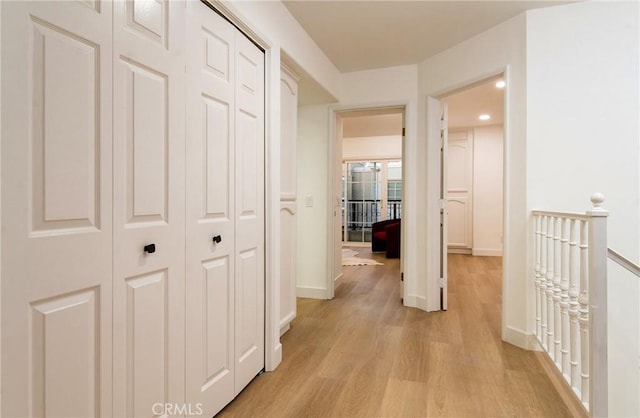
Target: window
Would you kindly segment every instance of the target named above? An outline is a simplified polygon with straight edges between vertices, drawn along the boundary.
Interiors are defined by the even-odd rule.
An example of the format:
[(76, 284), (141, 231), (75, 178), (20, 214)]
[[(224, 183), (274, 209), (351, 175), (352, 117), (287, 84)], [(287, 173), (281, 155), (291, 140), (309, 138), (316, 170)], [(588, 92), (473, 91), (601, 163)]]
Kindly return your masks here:
[(342, 188), (342, 229), (343, 241), (352, 242), (371, 242), (371, 225), (375, 222), (386, 219), (396, 219), (401, 217), (402, 183), (401, 175), (402, 171), (401, 161), (369, 161), (365, 162), (347, 162), (343, 163)]

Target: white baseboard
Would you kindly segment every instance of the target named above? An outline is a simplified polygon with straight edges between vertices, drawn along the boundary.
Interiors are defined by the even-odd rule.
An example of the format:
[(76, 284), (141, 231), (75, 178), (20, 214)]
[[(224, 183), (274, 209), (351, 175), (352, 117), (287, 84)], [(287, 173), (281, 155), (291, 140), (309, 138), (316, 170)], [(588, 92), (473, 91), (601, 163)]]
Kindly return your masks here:
[(282, 337), (290, 328), (290, 323), (286, 323), (286, 325), (282, 326), (280, 329), (280, 337)]
[(471, 255), (472, 253), (472, 249), (466, 248), (448, 248), (448, 253), (451, 254), (460, 254)]
[(295, 312), (290, 312), (287, 316), (280, 321), (280, 337), (290, 329), (290, 324), (292, 321), (296, 316), (296, 312), (294, 311)]
[(478, 249), (474, 248), (473, 250), (472, 248), (472, 255), (475, 256), (502, 256), (503, 254), (503, 250), (501, 249)]
[(296, 296), (302, 298), (321, 299), (325, 300), (329, 298), (327, 298), (327, 289), (323, 288), (310, 287), (296, 286)]
[(528, 350), (535, 351), (539, 351), (540, 347), (537, 339), (534, 334), (530, 334), (518, 329), (511, 327), (507, 327), (503, 329), (502, 340), (506, 342), (521, 348)]
[(342, 247), (361, 247), (365, 248), (366, 247), (371, 247), (371, 243), (369, 242), (342, 242)]

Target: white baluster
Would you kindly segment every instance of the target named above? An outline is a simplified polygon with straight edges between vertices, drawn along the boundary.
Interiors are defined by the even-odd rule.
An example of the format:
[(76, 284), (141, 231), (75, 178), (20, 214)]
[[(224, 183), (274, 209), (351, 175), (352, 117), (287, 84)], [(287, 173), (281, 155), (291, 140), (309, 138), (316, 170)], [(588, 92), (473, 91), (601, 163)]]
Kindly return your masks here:
[(536, 335), (539, 341), (541, 341), (541, 287), (542, 283), (541, 276), (541, 221), (542, 223), (541, 215), (535, 215), (534, 220), (534, 228), (535, 242), (534, 246), (535, 254), (535, 280), (536, 312)]
[(579, 293), (579, 279), (580, 267), (579, 262), (578, 233), (577, 220), (570, 220), (569, 265), (569, 277), (570, 281), (569, 288), (569, 293), (570, 343), (570, 384), (576, 393), (580, 393), (580, 334), (578, 321), (579, 315), (579, 305), (578, 301)]
[(587, 221), (580, 221), (580, 278), (579, 315), (580, 333), (581, 361), (581, 400), (588, 410), (589, 396), (589, 305), (588, 282), (588, 252)]
[(563, 220), (562, 218), (556, 218), (554, 226), (554, 234), (553, 238), (554, 242), (554, 267), (553, 288), (554, 316), (554, 358), (557, 366), (561, 369), (562, 365), (561, 346), (561, 320), (560, 309), (561, 291), (560, 287), (561, 281), (561, 240), (560, 242), (561, 227)]
[(547, 351), (551, 359), (555, 360), (554, 355), (554, 316), (553, 291), (554, 245), (553, 236), (555, 220), (555, 217), (549, 217), (547, 225), (547, 262), (546, 285), (545, 294), (546, 292), (547, 314)]
[(547, 251), (547, 224), (549, 221), (549, 216), (543, 216), (541, 222), (541, 252), (540, 285), (541, 311), (541, 325), (540, 342), (545, 351), (547, 348), (547, 326), (548, 322), (547, 318), (546, 297), (545, 291), (546, 287)]
[(569, 246), (569, 229), (570, 219), (563, 219), (561, 229), (561, 256), (562, 262), (560, 290), (561, 288), (561, 300), (560, 305), (562, 322), (561, 329), (562, 340), (561, 343), (562, 362), (561, 370), (566, 379), (570, 382), (569, 348), (570, 344), (569, 319), (568, 308), (569, 310), (569, 269), (570, 265)]

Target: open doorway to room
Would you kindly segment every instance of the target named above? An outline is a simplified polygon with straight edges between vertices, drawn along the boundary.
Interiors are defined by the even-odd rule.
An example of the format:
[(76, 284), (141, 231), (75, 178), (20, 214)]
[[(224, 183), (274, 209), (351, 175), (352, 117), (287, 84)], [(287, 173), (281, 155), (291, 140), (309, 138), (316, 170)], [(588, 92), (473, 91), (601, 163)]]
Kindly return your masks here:
[[(446, 203), (446, 209), (443, 214), (443, 241), (441, 253), (445, 279), (458, 270), (455, 266), (478, 263), (470, 257), (502, 257), (503, 250), (504, 160), (504, 92), (505, 84), (503, 75), (498, 75), (467, 88), (441, 98), (446, 120), (444, 131), (441, 192)], [(442, 306), (446, 310), (446, 284)], [(491, 264), (500, 265), (502, 260), (497, 258)]]
[(502, 76), (498, 76), (471, 88), (446, 97), (448, 112), (447, 192), (448, 230), (448, 252), (485, 256), (502, 256), (503, 220), (503, 152), (504, 134), (503, 123), (504, 117)]
[[(386, 108), (355, 110), (336, 112), (333, 169), (333, 195), (339, 206), (334, 208), (334, 238), (330, 244), (333, 256), (332, 287), (337, 288), (345, 277), (343, 268), (348, 268), (351, 274), (360, 265), (380, 265), (387, 258), (400, 259), (403, 176), (402, 158), (403, 148), (404, 107)], [(385, 226), (394, 223), (392, 232), (388, 233)], [(401, 265), (397, 259), (394, 266)]]

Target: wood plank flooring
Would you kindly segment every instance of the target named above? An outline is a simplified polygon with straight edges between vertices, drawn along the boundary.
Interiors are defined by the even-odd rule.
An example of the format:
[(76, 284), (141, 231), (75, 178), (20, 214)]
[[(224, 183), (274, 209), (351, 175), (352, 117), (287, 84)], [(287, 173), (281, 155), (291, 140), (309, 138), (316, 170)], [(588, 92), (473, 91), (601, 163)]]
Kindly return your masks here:
[(571, 415), (533, 353), (515, 347), (501, 341), (501, 259), (497, 257), (474, 257), (463, 255), (449, 255), (449, 311), (428, 313), (402, 306), (399, 295), (399, 261), (387, 259), (364, 248), (354, 248), (362, 257), (380, 260), (385, 266), (344, 267), (344, 283), (335, 291), (335, 299), (329, 301), (298, 299), (298, 316), (282, 339), (284, 360), (276, 371), (260, 375), (231, 403), (218, 416), (223, 417), (487, 417), (509, 416), (562, 417)]

